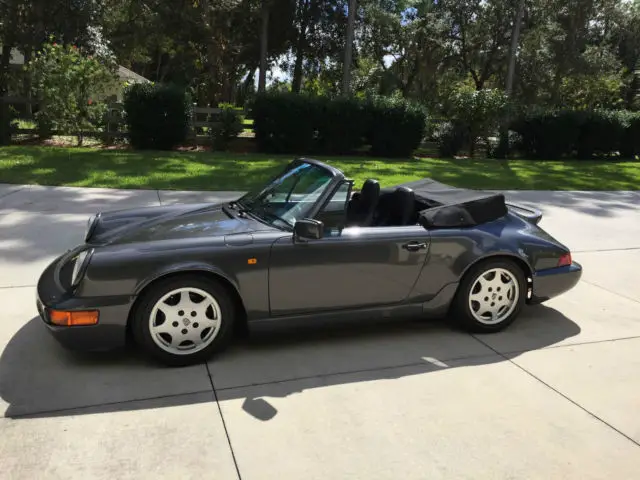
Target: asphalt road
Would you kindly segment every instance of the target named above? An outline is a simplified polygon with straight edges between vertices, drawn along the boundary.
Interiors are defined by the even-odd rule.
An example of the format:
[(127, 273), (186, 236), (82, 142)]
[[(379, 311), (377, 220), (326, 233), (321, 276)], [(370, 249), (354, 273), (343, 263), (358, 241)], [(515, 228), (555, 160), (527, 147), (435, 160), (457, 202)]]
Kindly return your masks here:
[(0, 186), (0, 479), (189, 479), (421, 479), (637, 479), (640, 471), (640, 232), (640, 192), (512, 192), (509, 198), (544, 210), (543, 227), (569, 246), (585, 269), (583, 279), (573, 291), (543, 306), (532, 307), (505, 333), (472, 337), (435, 322), (242, 341), (215, 362), (184, 369), (162, 369), (131, 353), (88, 356), (68, 353), (51, 340), (36, 316), (33, 288), (40, 272), (53, 257), (80, 241), (87, 217), (98, 210), (233, 197), (233, 193), (195, 193), (10, 186)]

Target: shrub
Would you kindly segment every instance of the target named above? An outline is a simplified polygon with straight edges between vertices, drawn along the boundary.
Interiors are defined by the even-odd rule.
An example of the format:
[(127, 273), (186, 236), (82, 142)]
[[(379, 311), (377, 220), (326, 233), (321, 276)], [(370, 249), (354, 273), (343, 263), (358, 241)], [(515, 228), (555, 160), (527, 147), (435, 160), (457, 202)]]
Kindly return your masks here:
[(319, 113), (318, 100), (310, 96), (293, 94), (286, 92), (271, 92), (257, 95), (252, 105), (252, 115), (254, 119), (254, 129), (257, 146), (260, 151), (271, 153), (292, 153), (299, 154), (312, 152), (314, 148)]
[(488, 137), (498, 132), (501, 121), (508, 115), (510, 108), (507, 96), (499, 89), (489, 89), (477, 90), (471, 87), (464, 86), (454, 92), (447, 101), (446, 115), (456, 123), (467, 128), (469, 139), (469, 155), (473, 156), (477, 139), (481, 138), (487, 141)]
[(95, 131), (100, 127), (107, 108), (106, 103), (102, 100), (116, 84), (114, 65), (93, 57), (84, 55), (76, 46), (46, 43), (27, 67), (33, 77), (34, 90), (39, 102), (39, 110), (35, 115), (40, 135), (47, 138), (55, 130), (65, 133), (78, 135), (78, 142), (82, 145), (83, 137), (82, 131)]
[(18, 111), (14, 106), (6, 104), (0, 104), (0, 145), (7, 145), (11, 143), (12, 136), (19, 127)]
[(530, 158), (543, 159), (554, 159), (572, 155), (579, 139), (582, 113), (573, 111), (532, 111), (520, 117), (512, 123), (511, 129), (520, 135), (522, 139), (520, 146), (522, 153)]
[(438, 139), (438, 146), (439, 156), (445, 158), (452, 158), (457, 155), (462, 148), (467, 144), (469, 139), (468, 130), (465, 126), (458, 122), (444, 122), (439, 128), (437, 133)]
[(419, 146), (425, 134), (426, 120), (425, 112), (419, 106), (398, 98), (378, 97), (367, 102), (369, 123), (368, 134), (368, 141), (371, 146), (371, 153), (376, 156), (393, 157), (408, 157)]
[(309, 153), (342, 154), (350, 153), (367, 144), (371, 145), (371, 153), (380, 156), (408, 156), (419, 144), (423, 137), (425, 128), (425, 114), (420, 108), (400, 99), (376, 98), (365, 100), (353, 98), (335, 98), (294, 94), (286, 92), (270, 92), (257, 96), (252, 105), (252, 113), (254, 120), (254, 130), (259, 151), (273, 153), (287, 153), (300, 154)]
[(226, 150), (230, 141), (238, 136), (243, 131), (244, 125), (244, 118), (234, 106), (230, 104), (222, 104), (218, 106), (221, 110), (217, 124), (211, 128), (210, 135), (214, 149), (221, 150)]
[(368, 126), (367, 110), (363, 101), (351, 98), (342, 98), (330, 99), (325, 97), (318, 100), (316, 148), (318, 152), (328, 154), (349, 154), (364, 144)]
[(596, 155), (605, 155), (618, 154), (621, 148), (626, 126), (623, 117), (623, 112), (615, 111), (596, 110), (592, 111), (583, 112), (579, 121), (580, 131), (577, 144), (577, 157), (580, 159), (589, 159)]
[(621, 115), (624, 126), (624, 130), (621, 141), (620, 150), (621, 156), (625, 158), (636, 158), (640, 153), (640, 112), (625, 112)]
[(172, 85), (157, 85), (147, 83), (143, 84), (134, 84), (126, 89), (124, 106), (131, 145), (139, 149), (152, 149), (169, 150), (182, 143), (187, 139), (191, 110), (190, 97), (183, 88)]
[(536, 111), (523, 115), (512, 124), (512, 128), (522, 137), (517, 148), (527, 157), (542, 159), (551, 159), (574, 156), (580, 159), (589, 159), (595, 156), (612, 156), (633, 157), (640, 153), (640, 114), (635, 112), (606, 110), (559, 110), (555, 111)]

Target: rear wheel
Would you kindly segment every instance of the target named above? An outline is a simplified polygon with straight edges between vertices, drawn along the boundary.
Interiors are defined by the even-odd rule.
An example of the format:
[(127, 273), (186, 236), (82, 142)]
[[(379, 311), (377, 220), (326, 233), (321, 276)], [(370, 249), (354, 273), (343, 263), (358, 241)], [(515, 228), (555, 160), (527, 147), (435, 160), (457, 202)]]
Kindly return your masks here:
[(527, 290), (526, 278), (521, 268), (513, 261), (506, 259), (496, 259), (482, 262), (475, 266), (465, 275), (455, 298), (452, 312), (457, 323), (466, 329), (475, 332), (494, 332), (502, 330), (515, 321), (525, 302)]
[(174, 366), (183, 366), (201, 362), (227, 347), (231, 340), (236, 316), (233, 303), (229, 299), (226, 289), (219, 283), (199, 276), (185, 275), (154, 283), (141, 297), (133, 318), (132, 330), (137, 343), (152, 357), (167, 365)]

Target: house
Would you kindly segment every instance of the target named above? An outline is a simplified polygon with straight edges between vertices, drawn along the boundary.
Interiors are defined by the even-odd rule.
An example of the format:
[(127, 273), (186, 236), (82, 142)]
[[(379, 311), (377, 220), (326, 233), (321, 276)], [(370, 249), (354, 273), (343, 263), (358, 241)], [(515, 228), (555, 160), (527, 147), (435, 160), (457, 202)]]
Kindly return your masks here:
[(123, 100), (124, 89), (123, 86), (125, 84), (140, 83), (151, 83), (151, 81), (144, 77), (124, 67), (119, 65), (117, 72), (120, 86), (115, 88), (111, 93), (110, 97), (116, 97), (114, 100), (118, 102), (122, 102)]
[[(118, 102), (123, 102), (124, 84), (140, 83), (151, 83), (151, 81), (127, 68), (119, 65), (117, 71), (119, 82), (106, 96)], [(13, 48), (11, 51), (10, 68), (17, 70), (19, 70), (24, 66), (25, 58), (23, 54), (20, 50)], [(13, 95), (10, 91), (8, 95)], [(0, 50), (1, 52), (2, 45), (0, 45)]]

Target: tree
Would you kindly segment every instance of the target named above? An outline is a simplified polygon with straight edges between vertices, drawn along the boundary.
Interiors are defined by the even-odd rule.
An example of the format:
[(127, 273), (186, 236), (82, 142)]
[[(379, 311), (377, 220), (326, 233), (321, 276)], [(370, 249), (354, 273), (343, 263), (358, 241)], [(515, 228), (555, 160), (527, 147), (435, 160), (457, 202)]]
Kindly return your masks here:
[(101, 59), (85, 55), (76, 45), (64, 45), (53, 42), (45, 45), (28, 66), (34, 80), (34, 89), (39, 101), (39, 110), (36, 116), (41, 136), (47, 136), (54, 130), (78, 135), (78, 144), (82, 145), (85, 131), (94, 131), (101, 121), (105, 111), (104, 101), (111, 88), (117, 85), (114, 66), (103, 63)]

